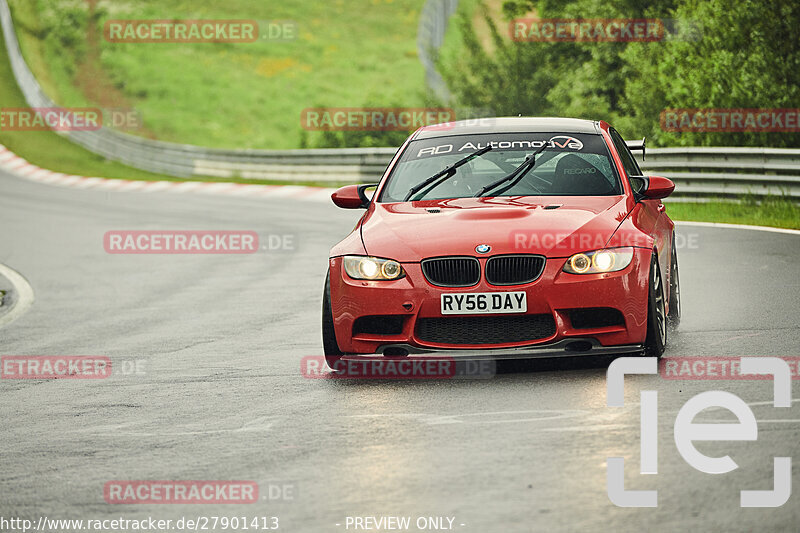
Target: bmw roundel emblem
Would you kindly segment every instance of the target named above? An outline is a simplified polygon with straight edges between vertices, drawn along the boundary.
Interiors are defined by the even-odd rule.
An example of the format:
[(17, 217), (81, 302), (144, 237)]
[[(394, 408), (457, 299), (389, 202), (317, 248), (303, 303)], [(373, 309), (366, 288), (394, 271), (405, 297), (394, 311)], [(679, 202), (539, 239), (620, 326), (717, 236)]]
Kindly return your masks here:
[(490, 246), (486, 244), (481, 244), (475, 247), (475, 249), (477, 253), (483, 254), (487, 253), (491, 250), (491, 246)]

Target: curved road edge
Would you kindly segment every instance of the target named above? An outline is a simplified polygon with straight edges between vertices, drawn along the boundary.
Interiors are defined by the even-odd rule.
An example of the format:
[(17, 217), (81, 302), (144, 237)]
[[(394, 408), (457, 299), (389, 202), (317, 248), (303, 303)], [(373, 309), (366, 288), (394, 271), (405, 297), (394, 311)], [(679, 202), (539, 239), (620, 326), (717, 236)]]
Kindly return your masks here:
[(0, 144), (0, 170), (14, 177), (45, 185), (67, 187), (78, 189), (92, 189), (122, 191), (192, 193), (219, 195), (278, 198), (289, 198), (307, 201), (329, 202), (333, 188), (299, 185), (269, 185), (227, 182), (188, 180), (162, 181), (151, 181), (132, 179), (89, 177), (65, 174), (44, 169), (30, 163)]
[[(0, 263), (0, 279), (4, 279), (8, 281), (13, 288), (13, 302), (7, 309), (5, 305), (0, 306), (0, 328), (12, 322), (24, 314), (32, 305), (34, 301), (34, 292), (28, 281), (20, 274), (6, 265)], [(4, 299), (8, 297), (8, 295), (4, 295)]]

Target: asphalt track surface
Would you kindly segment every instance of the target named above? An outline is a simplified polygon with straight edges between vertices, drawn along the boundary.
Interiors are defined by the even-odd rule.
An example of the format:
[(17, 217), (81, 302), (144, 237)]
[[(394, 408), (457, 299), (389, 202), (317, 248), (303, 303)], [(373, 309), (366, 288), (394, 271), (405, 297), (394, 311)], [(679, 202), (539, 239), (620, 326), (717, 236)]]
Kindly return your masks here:
[[(800, 494), (796, 463), (792, 497), (780, 508), (740, 509), (738, 491), (772, 488), (773, 456), (800, 457), (800, 416), (797, 399), (789, 409), (773, 408), (771, 381), (681, 381), (652, 376), (627, 377), (624, 408), (606, 408), (606, 359), (540, 361), (506, 368), (493, 379), (389, 381), (306, 379), (299, 374), (301, 357), (321, 354), (319, 311), (328, 249), (351, 229), (360, 213), (300, 200), (77, 190), (37, 184), (0, 174), (0, 262), (22, 274), (34, 289), (35, 302), (25, 314), (0, 329), (0, 355), (106, 355), (118, 369), (138, 362), (140, 371), (97, 380), (0, 380), (0, 517), (89, 519), (200, 516), (278, 516), (282, 532), (346, 531), (347, 516), (454, 516), (453, 530), (471, 532), (640, 530), (795, 531), (800, 527)], [(756, 231), (678, 226), (684, 323), (670, 336), (666, 359), (682, 356), (800, 356), (800, 236)], [(731, 455), (741, 468), (720, 476), (694, 470), (678, 455), (672, 432), (677, 410), (696, 393), (717, 389), (732, 392), (750, 404), (760, 424), (757, 442), (700, 442), (697, 449), (711, 456)], [(103, 250), (104, 232), (131, 229), (255, 230), (260, 234), (294, 235), (295, 249), (243, 255), (110, 255)], [(251, 480), (294, 487), (293, 499), (265, 500), (249, 505), (112, 505), (104, 502), (103, 487), (108, 480)], [(639, 475), (639, 390), (659, 391), (658, 475)], [(606, 457), (626, 457), (626, 489), (658, 489), (658, 508), (618, 508), (606, 494)], [(732, 421), (732, 414), (721, 410), (700, 415), (706, 421)], [(800, 389), (793, 380), (793, 397), (800, 400)]]

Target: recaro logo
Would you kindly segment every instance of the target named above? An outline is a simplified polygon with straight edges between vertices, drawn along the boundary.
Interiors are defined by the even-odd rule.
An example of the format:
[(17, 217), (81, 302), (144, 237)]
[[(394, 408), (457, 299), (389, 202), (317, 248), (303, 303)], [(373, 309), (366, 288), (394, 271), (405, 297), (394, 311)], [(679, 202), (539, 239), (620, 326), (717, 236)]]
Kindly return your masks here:
[(564, 174), (574, 175), (581, 174), (595, 174), (598, 170), (595, 168), (577, 168), (573, 169), (563, 169)]
[(575, 150), (582, 150), (584, 146), (582, 142), (573, 137), (560, 135), (559, 136), (555, 136), (550, 139), (550, 144), (555, 148), (560, 148), (564, 149), (567, 148)]

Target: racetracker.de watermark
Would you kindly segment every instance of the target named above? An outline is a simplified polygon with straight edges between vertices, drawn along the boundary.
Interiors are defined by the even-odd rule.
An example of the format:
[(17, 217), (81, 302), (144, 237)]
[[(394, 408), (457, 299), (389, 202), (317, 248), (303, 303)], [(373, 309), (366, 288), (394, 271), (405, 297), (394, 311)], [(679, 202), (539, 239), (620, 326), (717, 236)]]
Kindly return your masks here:
[(112, 254), (250, 254), (255, 253), (260, 249), (258, 233), (252, 231), (227, 231), (217, 230), (213, 231), (193, 230), (132, 230), (118, 231), (114, 230), (104, 233), (103, 244), (106, 252)]
[(520, 42), (624, 42), (639, 41), (648, 42), (664, 40), (668, 34), (662, 19), (600, 18), (583, 19), (579, 18), (552, 18), (548, 19), (526, 18), (519, 18), (510, 21), (510, 33), (512, 40)]
[(356, 358), (340, 359), (333, 364), (333, 372), (328, 371), (324, 356), (306, 356), (301, 359), (301, 375), (309, 379), (482, 379), (494, 377), (496, 373), (496, 362), (491, 360), (458, 360), (452, 357), (396, 358), (377, 356), (360, 356)]
[(301, 112), (300, 121), (302, 128), (309, 131), (408, 131), (431, 125), (442, 124), (442, 129), (448, 129), (453, 127), (452, 123), (456, 120), (455, 111), (451, 108), (374, 107), (365, 108), (361, 107), (333, 107), (331, 108), (306, 108)]
[(0, 109), (0, 131), (97, 131), (103, 126), (103, 111), (98, 108), (75, 108), (43, 107), (41, 108), (6, 108)]
[(671, 108), (663, 110), (660, 114), (660, 126), (663, 131), (673, 132), (800, 132), (800, 108)]
[(104, 26), (104, 36), (107, 41), (114, 43), (250, 43), (258, 41), (287, 41), (296, 40), (298, 33), (297, 21), (290, 20), (270, 20), (264, 21), (235, 19), (225, 20), (201, 20), (160, 19), (156, 20), (108, 20)]
[(141, 129), (143, 122), (140, 113), (136, 110), (128, 108), (86, 108), (41, 107), (37, 108), (0, 108), (0, 131), (46, 131), (50, 130), (63, 132), (74, 131), (96, 131), (106, 126), (122, 130), (132, 130)]
[[(756, 441), (758, 437), (758, 424), (750, 404), (731, 392), (716, 390), (702, 392), (686, 400), (674, 418), (674, 442), (678, 452), (688, 465), (705, 474), (726, 474), (740, 467), (729, 455), (709, 456), (696, 448), (695, 441)], [(784, 505), (791, 495), (792, 457), (774, 456), (773, 460), (772, 485), (770, 489), (768, 480), (760, 482), (761, 487), (750, 487), (740, 491), (739, 507), (757, 507), (776, 508)], [(790, 408), (792, 404), (792, 371), (786, 359), (774, 357), (738, 357), (740, 375), (762, 376), (772, 381), (772, 408)], [(658, 475), (659, 390), (641, 390), (639, 398), (640, 424), (640, 474)], [(612, 503), (620, 507), (658, 507), (658, 490), (639, 490), (626, 487), (630, 477), (625, 475), (626, 457), (607, 457), (607, 494)], [(659, 363), (656, 357), (619, 357), (609, 365), (607, 373), (607, 407), (625, 407), (625, 376), (653, 374), (658, 372)], [(704, 409), (726, 409), (738, 419), (736, 424), (702, 424), (693, 421)]]
[(255, 481), (179, 480), (115, 480), (105, 483), (103, 491), (105, 501), (110, 504), (251, 504), (259, 501), (259, 486)]
[[(659, 373), (662, 378), (673, 380), (766, 380), (773, 379), (768, 375), (743, 373), (741, 367), (741, 357), (672, 357), (659, 360)], [(800, 356), (788, 356), (779, 358), (786, 362), (790, 370), (792, 379), (800, 379)]]
[[(607, 233), (599, 232), (594, 234), (590, 232), (578, 233), (561, 233), (532, 230), (513, 230), (509, 236), (509, 240), (512, 244), (515, 251), (533, 251), (546, 250), (556, 252), (570, 253), (576, 250), (588, 251), (612, 247), (616, 248), (623, 247), (652, 248), (654, 244), (658, 244), (659, 249), (663, 248), (661, 241), (655, 240), (645, 233), (635, 233), (620, 235), (610, 242)], [(692, 232), (688, 233), (676, 233), (673, 238), (676, 250), (686, 249), (693, 250), (700, 248), (700, 237), (698, 233)]]
[(5, 355), (0, 358), (0, 378), (5, 379), (103, 379), (111, 376), (112, 366), (110, 358), (106, 356), (17, 356)]

